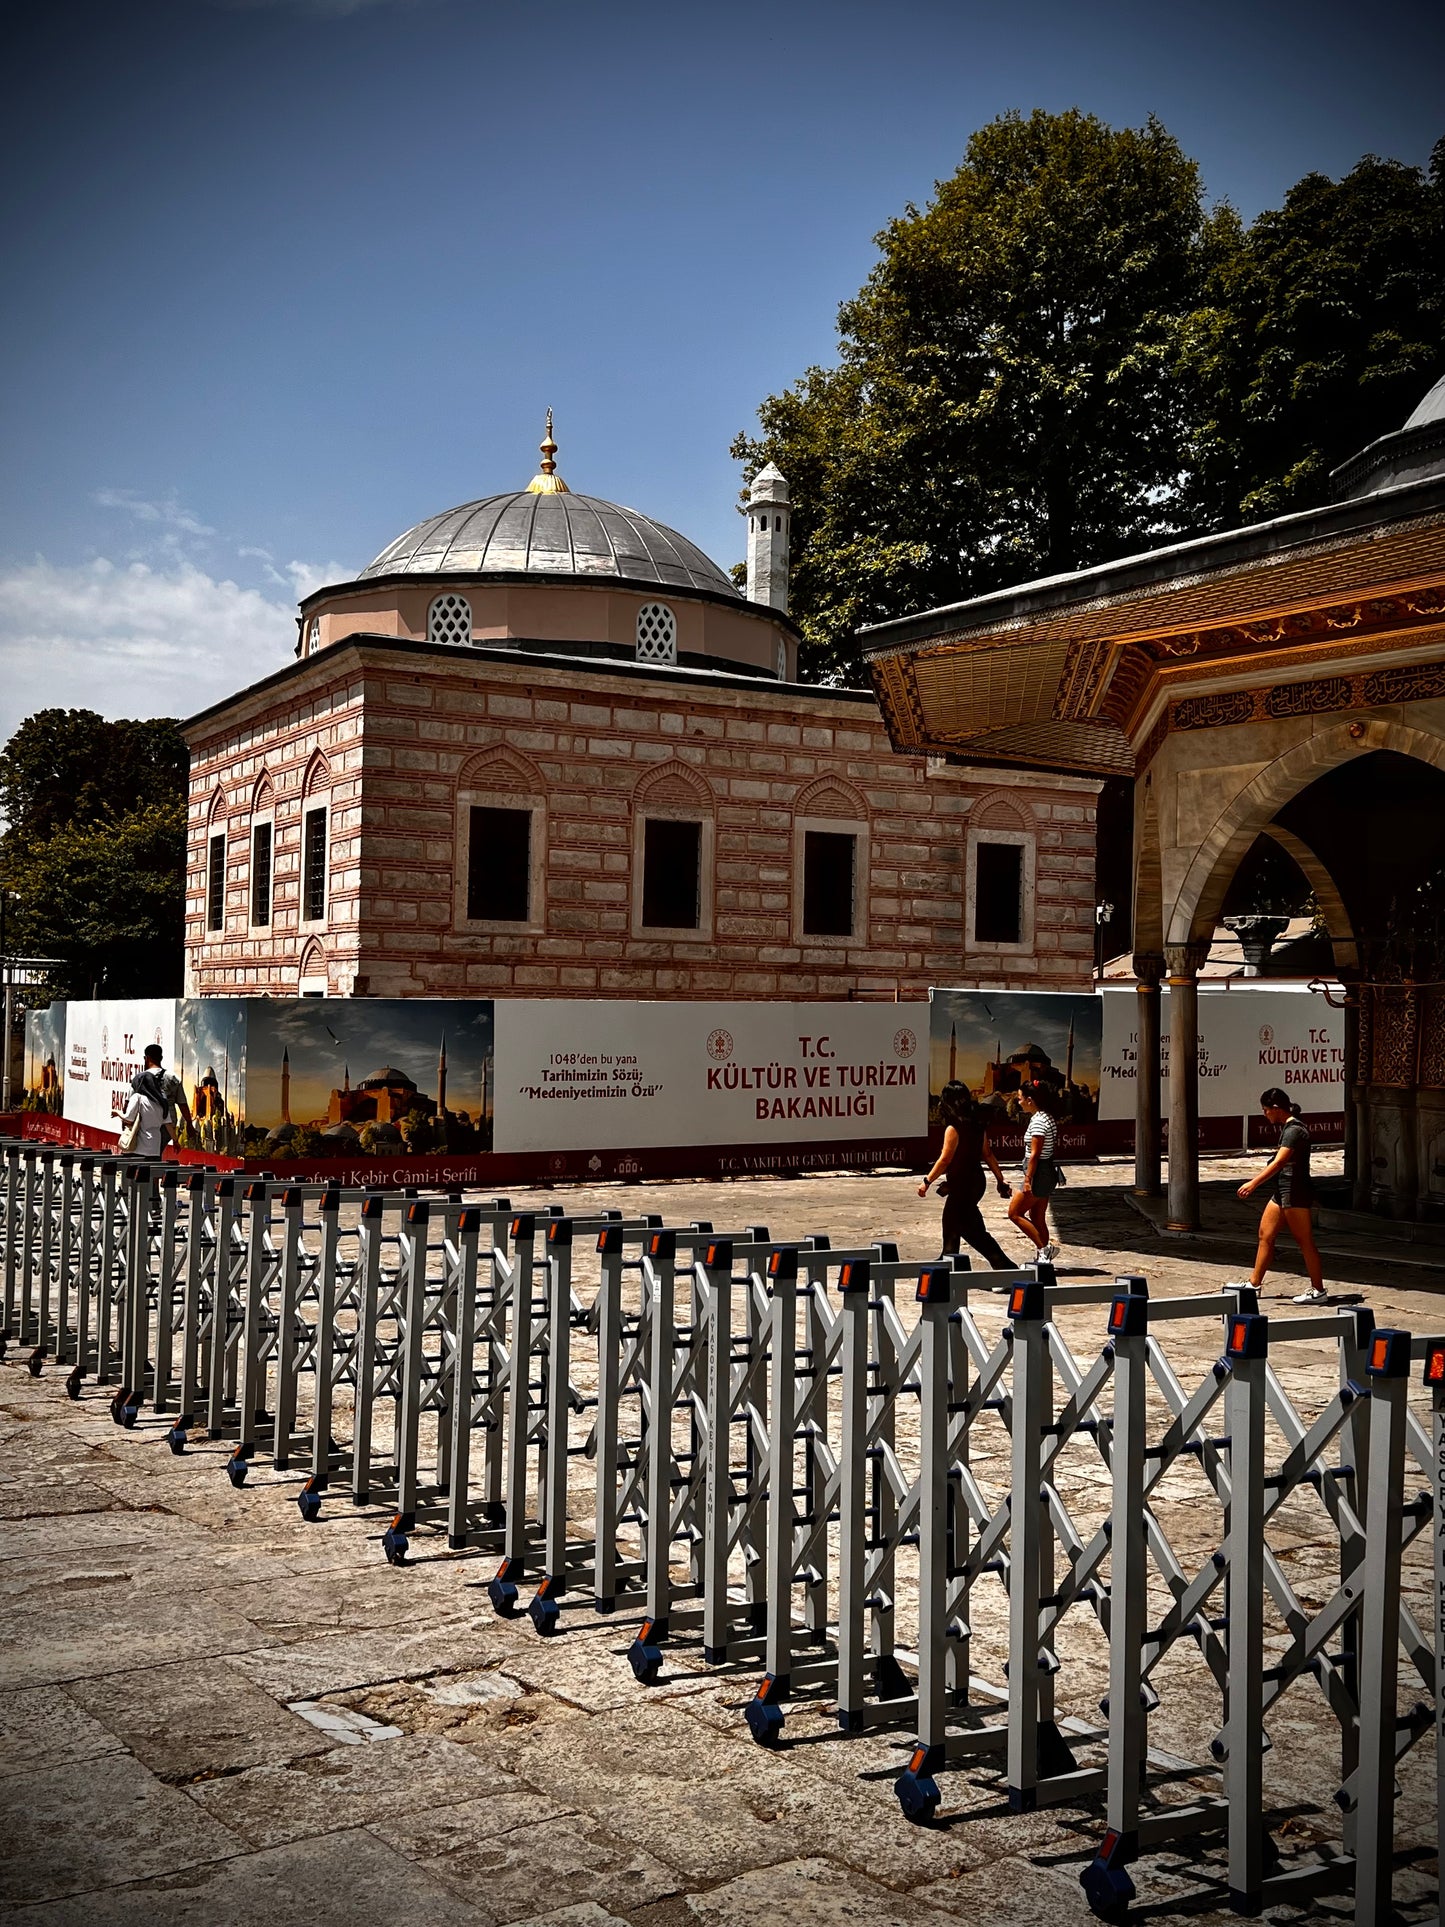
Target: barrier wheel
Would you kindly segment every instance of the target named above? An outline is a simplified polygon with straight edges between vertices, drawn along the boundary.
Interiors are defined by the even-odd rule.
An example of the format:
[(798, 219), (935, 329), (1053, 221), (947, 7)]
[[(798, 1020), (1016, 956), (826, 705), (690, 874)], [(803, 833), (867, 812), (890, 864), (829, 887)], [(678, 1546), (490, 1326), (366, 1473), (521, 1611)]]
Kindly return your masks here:
[(80, 1400), (82, 1381), (84, 1375), (80, 1367), (76, 1366), (67, 1376), (64, 1382), (64, 1388), (67, 1398), (74, 1402)]
[(1126, 1918), (1130, 1902), (1135, 1898), (1136, 1889), (1127, 1871), (1121, 1867), (1110, 1867), (1097, 1858), (1079, 1876), (1086, 1900), (1093, 1914), (1106, 1921), (1121, 1922)]
[(43, 1348), (37, 1348), (31, 1354), (27, 1361), (27, 1369), (30, 1376), (34, 1379), (38, 1379), (41, 1375), (42, 1366), (45, 1354)]
[(405, 1565), (410, 1541), (401, 1527), (401, 1514), (397, 1516), (382, 1537), (382, 1546), (387, 1563), (393, 1566)]
[(781, 1740), (786, 1717), (781, 1706), (764, 1702), (755, 1698), (746, 1706), (745, 1717), (752, 1737), (758, 1745), (769, 1748), (776, 1748)]
[(516, 1584), (505, 1576), (506, 1565), (488, 1585), (488, 1595), (495, 1612), (498, 1616), (508, 1619), (517, 1618), (518, 1610), (519, 1592)]
[(312, 1480), (308, 1480), (297, 1495), (296, 1503), (302, 1519), (308, 1523), (315, 1523), (320, 1518), (322, 1503), (322, 1494)]
[(920, 1747), (915, 1751), (909, 1766), (895, 1783), (895, 1793), (904, 1815), (911, 1823), (921, 1826), (931, 1825), (941, 1802), (940, 1790), (933, 1775), (933, 1767), (943, 1759), (942, 1747)]
[(658, 1647), (638, 1639), (633, 1642), (628, 1652), (628, 1660), (635, 1677), (641, 1683), (647, 1685), (655, 1684), (662, 1666), (662, 1652)]
[(235, 1489), (241, 1490), (245, 1485), (249, 1469), (249, 1461), (254, 1451), (254, 1446), (247, 1444), (238, 1444), (226, 1463), (227, 1476)]
[(186, 1431), (182, 1424), (178, 1423), (165, 1434), (166, 1442), (172, 1454), (176, 1456), (184, 1456), (186, 1441)]
[(540, 1594), (532, 1599), (527, 1609), (529, 1615), (538, 1634), (543, 1637), (552, 1637), (557, 1632), (560, 1621), (560, 1608), (557, 1602), (548, 1596)]

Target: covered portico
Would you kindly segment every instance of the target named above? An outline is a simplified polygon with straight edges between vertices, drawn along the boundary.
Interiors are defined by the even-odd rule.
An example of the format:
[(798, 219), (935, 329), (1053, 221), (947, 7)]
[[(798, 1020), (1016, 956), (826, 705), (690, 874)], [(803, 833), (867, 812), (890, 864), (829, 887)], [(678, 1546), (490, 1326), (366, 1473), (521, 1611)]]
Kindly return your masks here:
[(1250, 899), (1251, 879), (1282, 863), (1317, 929), (1316, 969), (1346, 986), (1346, 1159), (1355, 1206), (1396, 1218), (1445, 1219), (1445, 713), (1445, 381), (1405, 425), (1336, 472), (1341, 499), (1328, 506), (882, 625), (864, 635), (876, 688), (895, 747), (964, 759), (1132, 778), (1134, 811), (1132, 932), (1138, 1001), (1136, 1188), (1157, 1194), (1162, 1175), (1160, 983), (1170, 988), (1168, 1224), (1179, 1231), (1198, 1227), (1198, 974), (1223, 918), (1238, 932), (1283, 921), (1249, 914), (1275, 906)]

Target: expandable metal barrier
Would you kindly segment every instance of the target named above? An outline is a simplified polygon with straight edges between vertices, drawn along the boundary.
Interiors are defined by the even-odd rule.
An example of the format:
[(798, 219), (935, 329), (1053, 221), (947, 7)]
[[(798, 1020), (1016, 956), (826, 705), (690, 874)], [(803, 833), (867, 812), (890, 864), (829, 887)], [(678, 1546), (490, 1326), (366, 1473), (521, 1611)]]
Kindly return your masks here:
[[(1378, 1329), (1363, 1309), (1267, 1319), (1251, 1289), (1151, 1302), (1144, 1278), (1065, 1284), (1048, 1268), (980, 1275), (963, 1258), (907, 1264), (890, 1245), (834, 1252), (823, 1238), (778, 1244), (758, 1225), (730, 1234), (614, 1214), (514, 1213), (508, 1203), (341, 1192), (0, 1140), (0, 1249), (6, 1341), (72, 1367), (65, 1389), (118, 1382), (111, 1414), (129, 1428), (148, 1397), (177, 1453), (194, 1424), (234, 1443), (226, 1470), (239, 1486), (267, 1428), (274, 1467), (304, 1470), (299, 1509), (314, 1520), (333, 1481), (394, 1512), (382, 1546), (399, 1563), (419, 1523), (501, 1558), (489, 1595), (501, 1615), (526, 1610), (545, 1636), (572, 1600), (604, 1613), (636, 1601), (645, 1616), (628, 1655), (640, 1681), (657, 1679), (669, 1644), (696, 1639), (707, 1662), (765, 1669), (746, 1716), (755, 1740), (777, 1745), (795, 1695), (833, 1694), (841, 1733), (912, 1723), (918, 1739), (896, 1789), (905, 1815), (927, 1823), (941, 1808), (945, 1768), (993, 1762), (1016, 1811), (1104, 1798), (1105, 1833), (1080, 1881), (1095, 1913), (1118, 1918), (1136, 1896), (1130, 1866), (1168, 1842), (1216, 1831), (1226, 1838), (1230, 1905), (1244, 1915), (1323, 1891), (1353, 1891), (1356, 1920), (1374, 1927), (1390, 1915), (1397, 1763), (1432, 1727), (1445, 1762), (1445, 1341)], [(1313, 1677), (1338, 1727), (1342, 1847), (1285, 1870), (1265, 1827), (1266, 1720), (1291, 1685)], [(1193, 1647), (1221, 1709), (1209, 1750), (1221, 1793), (1169, 1802), (1160, 1795), (1183, 1763), (1149, 1749), (1157, 1668), (1179, 1646)], [(1102, 1726), (1057, 1717), (1058, 1629), (1073, 1609), (1091, 1613), (1109, 1642)], [(1305, 1606), (1269, 1533), (1283, 1506), (1309, 1498), (1338, 1540), (1338, 1580), (1321, 1606)], [(1158, 1514), (1169, 1480), (1189, 1471), (1221, 1516), (1216, 1546), (1194, 1572), (1174, 1550)], [(1270, 1362), (1282, 1345), (1335, 1350), (1338, 1390), (1313, 1423), (1300, 1417)], [(989, 1577), (1008, 1595), (1006, 1689), (973, 1672), (972, 1593)], [(1171, 1324), (1219, 1318), (1224, 1350), (1196, 1387), (1181, 1384), (1159, 1337)], [(1107, 1469), (1110, 1511), (1086, 1536), (1060, 1491), (1070, 1451)], [(1402, 1554), (1432, 1530), (1432, 1628), (1427, 1636), (1401, 1596)], [(897, 1562), (917, 1548), (917, 1654), (896, 1649)], [(1099, 1356), (1081, 1362), (1061, 1335), (1059, 1313), (1109, 1306)], [(974, 1469), (983, 1428), (1008, 1453), (1008, 1488), (991, 1501)], [(569, 1470), (579, 1457), (593, 1466), (590, 1533), (568, 1517)], [(918, 1471), (904, 1472), (897, 1422), (905, 1401), (917, 1401)], [(576, 1332), (596, 1344), (595, 1391), (573, 1381)], [(1405, 1398), (1412, 1361), (1432, 1395), (1430, 1431)], [(1401, 1650), (1429, 1699), (1398, 1712)], [(1289, 1637), (1273, 1658), (1264, 1632), (1267, 1596)], [(905, 1329), (895, 1291), (915, 1281), (919, 1318)], [(1002, 1290), (1008, 1311), (995, 1337), (978, 1320)], [(421, 1466), (422, 1415), (435, 1415), (435, 1463)], [(573, 1254), (596, 1241), (591, 1301)], [(1286, 1447), (1278, 1466), (1267, 1463), (1267, 1418)], [(1417, 1497), (1404, 1490), (1407, 1463), (1430, 1482)]]

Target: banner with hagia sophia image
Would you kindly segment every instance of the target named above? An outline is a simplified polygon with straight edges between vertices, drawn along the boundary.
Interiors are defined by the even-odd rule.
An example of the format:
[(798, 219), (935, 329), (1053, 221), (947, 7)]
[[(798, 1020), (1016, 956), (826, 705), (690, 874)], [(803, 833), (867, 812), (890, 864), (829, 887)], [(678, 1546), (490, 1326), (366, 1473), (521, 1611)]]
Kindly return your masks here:
[(1019, 1106), (1019, 1091), (1026, 1082), (1041, 1085), (1049, 1095), (1049, 1111), (1059, 1125), (1062, 1154), (1087, 1155), (1097, 1151), (1103, 1027), (1102, 1001), (1096, 994), (979, 989), (935, 989), (931, 994), (929, 1085), (929, 1128), (940, 1129), (939, 1097), (946, 1083), (963, 1083), (990, 1124), (990, 1138), (999, 1153), (1020, 1151), (1026, 1118)]

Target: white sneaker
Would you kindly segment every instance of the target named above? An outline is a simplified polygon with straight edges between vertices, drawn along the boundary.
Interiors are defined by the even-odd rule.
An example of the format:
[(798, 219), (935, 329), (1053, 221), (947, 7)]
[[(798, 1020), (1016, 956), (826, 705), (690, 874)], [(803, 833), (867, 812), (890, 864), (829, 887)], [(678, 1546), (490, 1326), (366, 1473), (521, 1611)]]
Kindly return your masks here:
[(1295, 1295), (1291, 1301), (1299, 1305), (1326, 1306), (1330, 1303), (1328, 1293), (1324, 1291), (1315, 1291), (1311, 1289)]
[(1052, 1263), (1060, 1256), (1060, 1248), (1055, 1242), (1049, 1242), (1039, 1251), (1039, 1260), (1043, 1262)]

